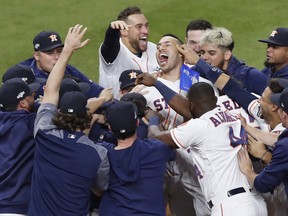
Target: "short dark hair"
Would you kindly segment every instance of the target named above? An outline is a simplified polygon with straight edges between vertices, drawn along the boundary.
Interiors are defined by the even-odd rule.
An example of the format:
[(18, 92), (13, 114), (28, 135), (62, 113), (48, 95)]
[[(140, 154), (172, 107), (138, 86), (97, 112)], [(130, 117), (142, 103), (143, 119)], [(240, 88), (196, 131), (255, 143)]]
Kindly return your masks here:
[(62, 130), (60, 129), (66, 130), (70, 132), (74, 132), (78, 129), (81, 131), (83, 131), (91, 126), (92, 115), (91, 114), (87, 112), (87, 114), (83, 115), (67, 114), (58, 112), (53, 118), (52, 121), (58, 129)]
[(213, 87), (209, 84), (205, 82), (198, 82), (194, 84), (190, 87), (190, 88), (187, 95), (187, 98), (194, 103), (204, 103), (211, 104), (216, 105), (217, 100), (215, 94)]
[(181, 46), (183, 43), (183, 41), (177, 36), (173, 34), (167, 33), (169, 34), (165, 34), (161, 37), (163, 38), (164, 37), (172, 37), (176, 39)]
[(279, 78), (271, 78), (269, 82), (269, 85), (268, 86), (271, 90), (273, 94), (280, 93), (282, 93), (283, 89), (284, 91), (284, 87), (282, 87), (279, 83)]
[(212, 29), (212, 25), (209, 21), (202, 19), (196, 19), (198, 20), (193, 20), (187, 25), (186, 30), (186, 37), (187, 35), (189, 30), (203, 30)]
[(136, 6), (132, 6), (134, 7), (128, 7), (121, 11), (118, 16), (117, 19), (118, 20), (120, 20), (125, 21), (128, 17), (128, 16), (136, 14), (142, 14), (142, 12), (140, 8)]

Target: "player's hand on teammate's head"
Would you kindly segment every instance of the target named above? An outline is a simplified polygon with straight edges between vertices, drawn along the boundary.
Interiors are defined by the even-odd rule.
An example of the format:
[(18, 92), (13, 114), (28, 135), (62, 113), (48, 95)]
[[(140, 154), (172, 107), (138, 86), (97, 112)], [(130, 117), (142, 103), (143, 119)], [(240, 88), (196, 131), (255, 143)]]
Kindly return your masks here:
[(83, 25), (78, 24), (73, 27), (70, 27), (67, 34), (65, 39), (63, 51), (67, 50), (68, 51), (74, 51), (83, 47), (88, 43), (90, 39), (87, 39), (82, 42), (82, 39), (85, 34), (87, 30), (87, 27), (86, 27), (82, 29)]
[(177, 48), (179, 53), (183, 56), (184, 60), (184, 62), (191, 65), (195, 65), (197, 63), (200, 58), (197, 53), (190, 48), (185, 44), (184, 44), (180, 46), (177, 44), (176, 43), (176, 48)]
[(135, 85), (144, 84), (142, 85), (148, 86), (152, 86), (156, 83), (157, 79), (152, 75), (147, 72), (143, 72), (145, 73), (142, 73), (138, 75), (137, 76), (136, 80), (135, 81)]
[(132, 90), (128, 93), (138, 93), (144, 95), (150, 92), (147, 90), (145, 90), (146, 86), (144, 85), (136, 85), (136, 86), (132, 88)]
[(248, 144), (247, 149), (250, 154), (256, 158), (261, 158), (262, 156), (266, 151), (266, 146), (261, 142), (260, 142), (257, 140), (252, 136), (248, 134)]
[(115, 20), (117, 21), (112, 21), (110, 24), (111, 28), (114, 29), (125, 30), (129, 30), (131, 27), (131, 25), (125, 24), (127, 23), (121, 20)]

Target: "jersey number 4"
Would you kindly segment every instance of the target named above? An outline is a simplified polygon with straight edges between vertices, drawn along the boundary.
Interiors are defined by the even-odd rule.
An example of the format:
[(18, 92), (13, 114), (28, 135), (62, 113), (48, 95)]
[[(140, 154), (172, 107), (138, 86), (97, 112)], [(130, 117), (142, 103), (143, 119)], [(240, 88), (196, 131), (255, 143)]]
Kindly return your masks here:
[(240, 137), (235, 136), (234, 133), (233, 127), (229, 127), (229, 133), (230, 145), (234, 148), (238, 146), (239, 145), (244, 145), (248, 144), (247, 139), (248, 141), (248, 136), (246, 132), (242, 126), (241, 125), (240, 136)]

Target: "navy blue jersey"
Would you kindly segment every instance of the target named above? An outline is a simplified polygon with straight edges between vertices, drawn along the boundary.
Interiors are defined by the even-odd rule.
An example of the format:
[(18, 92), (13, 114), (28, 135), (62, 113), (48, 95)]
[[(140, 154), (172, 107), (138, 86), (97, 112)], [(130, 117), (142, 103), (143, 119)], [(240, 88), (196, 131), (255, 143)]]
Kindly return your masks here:
[(32, 179), (32, 191), (31, 200), (29, 208), (29, 215), (59, 215), (64, 216), (81, 215), (85, 216), (88, 214), (90, 191), (92, 187), (98, 190), (104, 190), (108, 187), (109, 165), (107, 154), (107, 150), (101, 146), (96, 144), (81, 132), (70, 133), (64, 130), (58, 130), (51, 120), (57, 109), (55, 105), (49, 104), (42, 104), (39, 108), (35, 122), (35, 127), (34, 131), (36, 144), (35, 151), (35, 162)]
[(106, 143), (101, 144), (108, 149), (108, 155), (110, 163), (110, 177), (108, 190), (104, 194), (100, 206), (100, 215), (105, 216), (142, 215), (157, 215), (165, 216), (165, 210), (163, 196), (163, 184), (166, 162), (175, 158), (175, 152), (162, 142), (155, 139), (146, 139), (144, 140), (136, 139), (133, 144), (133, 145), (128, 148), (119, 150), (115, 150), (115, 145)]
[[(77, 81), (85, 82), (89, 84), (90, 85), (90, 89), (85, 95), (88, 97), (86, 98), (98, 97), (101, 92), (103, 89), (104, 88), (100, 86), (92, 81), (82, 73), (76, 68), (70, 65), (67, 65), (64, 76), (73, 78), (74, 79)], [(43, 78), (47, 80), (49, 74), (41, 70), (36, 66), (36, 62), (34, 58), (30, 58), (20, 63), (21, 64), (26, 65), (32, 68), (34, 72), (36, 77)], [(43, 96), (43, 87), (45, 84), (46, 83), (42, 84), (42, 88), (39, 88), (37, 94)]]
[(36, 113), (30, 113), (23, 110), (8, 112), (0, 112), (0, 213), (6, 213), (27, 214), (31, 190), (31, 181), (33, 164), (34, 150), (35, 144), (33, 134), (33, 130)]
[(288, 196), (288, 129), (285, 129), (280, 136), (279, 136), (274, 149), (273, 148), (272, 158), (271, 162), (265, 168), (255, 179), (254, 182), (254, 186), (256, 190), (262, 193), (265, 193), (271, 191), (283, 182), (285, 186), (286, 195)]

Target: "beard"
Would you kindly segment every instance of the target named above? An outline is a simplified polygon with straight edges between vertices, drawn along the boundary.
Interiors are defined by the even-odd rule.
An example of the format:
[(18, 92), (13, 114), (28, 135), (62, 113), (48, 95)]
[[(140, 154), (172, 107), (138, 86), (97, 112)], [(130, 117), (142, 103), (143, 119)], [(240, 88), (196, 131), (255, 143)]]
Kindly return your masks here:
[(264, 63), (264, 66), (268, 68), (274, 68), (275, 64), (276, 63), (272, 63), (266, 60)]

